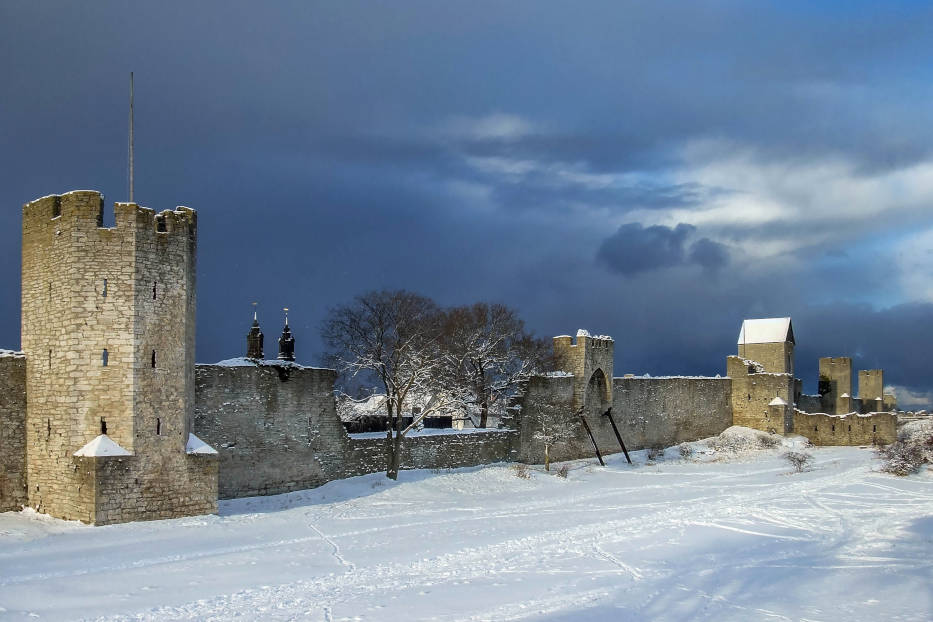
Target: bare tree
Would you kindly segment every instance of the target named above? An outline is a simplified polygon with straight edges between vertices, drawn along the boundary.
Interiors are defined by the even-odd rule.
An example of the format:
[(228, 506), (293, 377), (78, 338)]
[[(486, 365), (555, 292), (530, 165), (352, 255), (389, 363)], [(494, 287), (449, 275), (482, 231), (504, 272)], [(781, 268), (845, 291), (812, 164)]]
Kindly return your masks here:
[(545, 459), (545, 470), (549, 472), (550, 462), (550, 450), (555, 444), (573, 439), (576, 435), (579, 424), (579, 418), (566, 409), (557, 404), (543, 403), (537, 408), (537, 416), (534, 422), (535, 430), (532, 437), (544, 445)]
[(445, 313), (444, 347), (448, 368), (445, 388), (467, 414), (478, 411), (479, 421), (473, 424), (480, 428), (487, 427), (490, 408), (504, 403), (521, 381), (550, 367), (552, 347), (548, 342), (534, 337), (525, 330), (523, 322), (514, 310), (501, 304), (477, 303), (450, 309)]
[(398, 479), (401, 443), (404, 436), (424, 418), (447, 405), (443, 398), (431, 400), (406, 428), (402, 428), (403, 409), (413, 396), (436, 393), (437, 376), (442, 375), (444, 364), (441, 347), (441, 338), (444, 325), (444, 314), (431, 299), (403, 290), (380, 290), (357, 296), (351, 303), (331, 308), (322, 326), (322, 337), (329, 350), (328, 358), (346, 380), (368, 375), (382, 386), (386, 394), (385, 405), (388, 421), (386, 441), (387, 478)]
[(790, 451), (785, 453), (782, 457), (793, 466), (796, 472), (802, 472), (808, 468), (813, 459), (813, 455), (803, 452)]

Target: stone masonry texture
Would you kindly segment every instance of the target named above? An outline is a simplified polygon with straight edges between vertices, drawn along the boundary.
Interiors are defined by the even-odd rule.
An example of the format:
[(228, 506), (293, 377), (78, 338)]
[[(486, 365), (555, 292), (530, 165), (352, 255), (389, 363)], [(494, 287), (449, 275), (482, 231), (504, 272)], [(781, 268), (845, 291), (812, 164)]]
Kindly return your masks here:
[[(117, 203), (114, 228), (102, 228), (103, 197), (95, 191), (78, 191), (37, 200), (23, 207), (22, 342), (27, 361), (26, 463), (29, 506), (53, 516), (99, 524), (216, 512), (216, 457), (187, 455), (185, 450), (194, 400), (194, 340), (196, 217), (194, 211), (184, 207), (158, 214), (134, 204)], [(109, 437), (133, 455), (119, 458), (77, 458), (72, 454), (105, 430)]]
[[(332, 480), (386, 470), (385, 438), (370, 434), (354, 436), (347, 434), (336, 412), (334, 394), (335, 371), (269, 362), (260, 365), (235, 367), (197, 365), (194, 434), (219, 451), (220, 467), (219, 498), (275, 494), (319, 486)], [(403, 468), (449, 468), (509, 460), (516, 432), (491, 430), (484, 432), (410, 436), (403, 440), (401, 462)]]
[(26, 361), (24, 355), (17, 353), (0, 353), (0, 512), (19, 509), (27, 503), (25, 469), (25, 442), (26, 388), (25, 379)]

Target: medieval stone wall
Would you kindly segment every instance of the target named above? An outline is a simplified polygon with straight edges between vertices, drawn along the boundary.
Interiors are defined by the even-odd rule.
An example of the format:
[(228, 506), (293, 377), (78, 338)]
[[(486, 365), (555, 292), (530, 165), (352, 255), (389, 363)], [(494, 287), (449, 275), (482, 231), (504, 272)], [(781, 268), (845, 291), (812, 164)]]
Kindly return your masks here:
[(897, 416), (892, 413), (883, 413), (836, 415), (802, 412), (798, 410), (794, 412), (794, 432), (807, 437), (812, 444), (832, 446), (856, 445), (880, 445), (895, 442), (897, 434)]
[[(628, 448), (666, 447), (687, 441), (692, 441), (717, 435), (733, 424), (732, 409), (732, 382), (730, 378), (680, 377), (624, 377), (613, 379), (614, 395), (612, 414)], [(610, 428), (606, 429), (606, 421), (600, 424), (602, 442), (610, 446), (617, 442)]]
[(794, 344), (790, 342), (777, 342), (774, 343), (738, 344), (738, 356), (747, 359), (760, 363), (765, 371), (771, 373), (779, 373), (794, 374)]
[[(200, 365), (196, 366), (196, 397), (194, 433), (219, 452), (219, 496), (223, 498), (276, 494), (315, 487), (332, 480), (386, 470), (385, 437), (382, 433), (348, 435), (336, 412), (333, 394), (336, 371), (270, 362), (266, 364), (235, 367)], [(506, 460), (510, 457), (516, 432), (491, 430), (459, 433), (436, 433), (408, 435), (402, 442), (401, 468), (452, 468)]]
[[(627, 449), (635, 450), (647, 447), (667, 446), (717, 435), (732, 425), (731, 382), (728, 378), (681, 377), (626, 377), (613, 379), (613, 400), (610, 414), (585, 409), (584, 416), (602, 455), (620, 452), (621, 448), (609, 417), (613, 419)], [(533, 436), (538, 429), (543, 404), (562, 405), (568, 418), (577, 417), (572, 409), (574, 377), (539, 376), (532, 379), (526, 387), (519, 426), (518, 453), (520, 461), (535, 463), (543, 462), (544, 446)], [(555, 445), (550, 451), (552, 461), (595, 456), (593, 441), (582, 425), (578, 425), (572, 440)]]
[[(792, 407), (794, 401), (795, 381), (792, 375), (771, 373), (762, 370), (756, 365), (757, 361), (751, 361), (735, 356), (728, 356), (727, 361), (727, 373), (731, 380), (732, 424), (779, 434), (785, 434), (793, 432)], [(772, 404), (776, 397), (785, 403), (782, 411), (778, 413)]]
[[(27, 357), (27, 477), (29, 506), (57, 517), (102, 523), (133, 519), (187, 515), (192, 507), (216, 508), (216, 501), (199, 502), (210, 497), (217, 484), (204, 483), (210, 476), (209, 457), (189, 457), (185, 450), (193, 401), (194, 287), (196, 220), (193, 210), (181, 208), (159, 214), (131, 203), (115, 204), (115, 228), (102, 228), (103, 197), (95, 191), (77, 191), (37, 200), (23, 207), (22, 345)], [(105, 430), (108, 437), (133, 455), (120, 469), (99, 468), (97, 459), (75, 458), (74, 453)], [(119, 513), (111, 508), (126, 504)]]
[(26, 400), (25, 357), (19, 353), (0, 351), (0, 512), (17, 510), (27, 503), (25, 470), (26, 440), (25, 436)]
[(239, 367), (197, 365), (194, 433), (219, 452), (220, 470), (219, 494), (221, 498), (274, 494), (314, 487), (341, 476), (350, 450), (349, 439), (336, 413), (333, 390), (336, 374), (333, 370), (308, 368), (288, 364)]

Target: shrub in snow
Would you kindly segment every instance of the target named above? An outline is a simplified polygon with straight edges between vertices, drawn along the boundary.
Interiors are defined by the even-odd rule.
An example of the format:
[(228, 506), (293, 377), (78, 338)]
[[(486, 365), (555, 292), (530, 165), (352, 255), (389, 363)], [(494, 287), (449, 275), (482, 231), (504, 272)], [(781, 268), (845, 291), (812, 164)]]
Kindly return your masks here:
[(885, 460), (880, 469), (884, 472), (900, 476), (905, 476), (917, 472), (923, 464), (933, 463), (933, 436), (908, 435), (905, 440), (899, 440), (885, 448), (879, 449), (878, 454)]
[(657, 446), (654, 446), (647, 448), (647, 461), (653, 461), (663, 459), (663, 454), (664, 448)]
[(780, 435), (772, 435), (761, 431), (734, 425), (708, 443), (716, 452), (733, 453), (745, 453), (764, 448), (771, 448), (779, 446), (782, 442)]
[(567, 478), (569, 471), (569, 466), (565, 464), (559, 467), (556, 472), (556, 476), (563, 478)]
[(809, 467), (813, 457), (812, 455), (804, 452), (791, 451), (784, 454), (782, 457), (792, 465), (798, 473), (803, 471)]
[(522, 479), (530, 479), (531, 475), (530, 471), (527, 465), (522, 463), (517, 463), (510, 466), (516, 477)]
[(769, 449), (779, 447), (782, 442), (782, 438), (776, 434), (762, 434), (757, 437), (757, 443), (759, 447)]
[(678, 447), (679, 456), (683, 459), (687, 459), (693, 456), (694, 451), (691, 445), (685, 443), (681, 443)]

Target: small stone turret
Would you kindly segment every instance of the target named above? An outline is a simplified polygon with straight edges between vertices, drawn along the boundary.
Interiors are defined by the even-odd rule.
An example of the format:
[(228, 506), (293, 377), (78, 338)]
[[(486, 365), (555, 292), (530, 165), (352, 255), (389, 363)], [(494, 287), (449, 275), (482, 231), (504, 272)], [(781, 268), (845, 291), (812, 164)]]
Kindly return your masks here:
[(287, 309), (285, 309), (285, 323), (282, 334), (278, 341), (279, 343), (279, 347), (278, 360), (295, 361), (295, 356), (294, 352), (295, 342), (294, 338), (291, 333), (288, 323)]
[(251, 327), (247, 335), (247, 349), (246, 358), (264, 360), (264, 351), (263, 347), (264, 337), (259, 325), (257, 313), (254, 310), (254, 319)]

